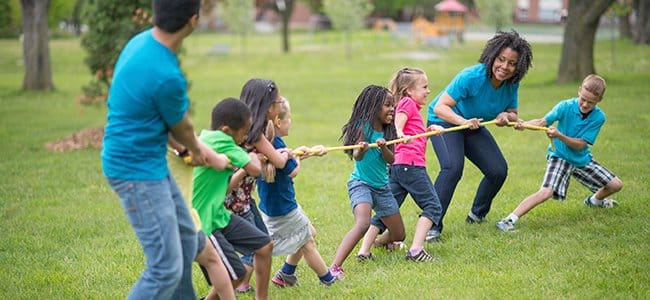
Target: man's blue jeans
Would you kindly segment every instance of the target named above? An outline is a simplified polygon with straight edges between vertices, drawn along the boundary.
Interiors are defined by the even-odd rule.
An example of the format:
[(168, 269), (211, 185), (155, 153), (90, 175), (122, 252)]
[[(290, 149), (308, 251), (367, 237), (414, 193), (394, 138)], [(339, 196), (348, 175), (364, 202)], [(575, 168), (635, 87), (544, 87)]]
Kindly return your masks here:
[(143, 181), (139, 180), (123, 180), (111, 178), (107, 178), (109, 184), (120, 198), (123, 209), (129, 222), (134, 230), (145, 255), (146, 268), (131, 290), (128, 299), (196, 299), (196, 295), (192, 284), (192, 265), (197, 249), (197, 236), (195, 226), (187, 206), (174, 180), (170, 175), (162, 180)]

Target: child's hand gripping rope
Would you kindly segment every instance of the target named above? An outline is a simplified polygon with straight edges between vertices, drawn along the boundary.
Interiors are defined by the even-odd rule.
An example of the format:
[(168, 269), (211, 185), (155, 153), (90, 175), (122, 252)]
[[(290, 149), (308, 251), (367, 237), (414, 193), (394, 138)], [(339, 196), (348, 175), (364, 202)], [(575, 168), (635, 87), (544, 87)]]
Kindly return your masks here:
[[(530, 124), (527, 124), (522, 121), (517, 121), (519, 122), (508, 122), (507, 126), (512, 126), (516, 129), (522, 130), (525, 129), (548, 132), (552, 127), (548, 127), (538, 126)], [(549, 136), (550, 143), (552, 147), (553, 151), (555, 151), (555, 147), (552, 136)]]

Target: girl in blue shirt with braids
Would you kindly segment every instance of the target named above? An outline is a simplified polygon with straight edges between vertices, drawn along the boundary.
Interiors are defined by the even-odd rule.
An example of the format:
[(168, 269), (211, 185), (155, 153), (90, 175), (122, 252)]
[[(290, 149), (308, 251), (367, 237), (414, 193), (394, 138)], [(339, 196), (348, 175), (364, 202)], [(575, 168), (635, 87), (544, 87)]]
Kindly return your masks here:
[[(354, 170), (348, 182), (348, 191), (355, 221), (353, 228), (346, 234), (336, 252), (331, 268), (332, 273), (340, 279), (345, 276), (341, 266), (350, 253), (369, 228), (372, 210), (387, 227), (389, 234), (387, 242), (402, 242), (405, 237), (404, 226), (397, 203), (388, 184), (388, 165), (394, 163), (393, 147), (386, 144), (386, 140), (392, 140), (397, 138), (394, 122), (395, 106), (395, 96), (387, 89), (373, 84), (365, 88), (357, 98), (350, 118), (342, 129), (342, 137), (345, 145), (359, 145), (360, 147), (353, 150), (346, 150), (347, 155), (354, 159)], [(374, 148), (369, 147), (369, 143), (377, 143), (378, 147)]]

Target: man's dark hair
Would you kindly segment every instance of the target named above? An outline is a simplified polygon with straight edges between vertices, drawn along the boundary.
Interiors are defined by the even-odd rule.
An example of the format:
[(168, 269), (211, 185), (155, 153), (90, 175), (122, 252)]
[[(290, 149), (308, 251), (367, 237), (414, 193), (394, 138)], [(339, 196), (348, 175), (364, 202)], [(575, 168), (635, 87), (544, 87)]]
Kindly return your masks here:
[(201, 0), (154, 0), (153, 3), (154, 25), (166, 32), (170, 33), (174, 33), (178, 31), (186, 25), (192, 16), (199, 14)]
[(246, 104), (239, 100), (231, 97), (232, 98), (227, 98), (219, 102), (213, 109), (211, 115), (211, 130), (217, 130), (223, 126), (227, 126), (234, 130), (240, 130), (247, 122), (251, 118), (251, 114), (250, 110)]

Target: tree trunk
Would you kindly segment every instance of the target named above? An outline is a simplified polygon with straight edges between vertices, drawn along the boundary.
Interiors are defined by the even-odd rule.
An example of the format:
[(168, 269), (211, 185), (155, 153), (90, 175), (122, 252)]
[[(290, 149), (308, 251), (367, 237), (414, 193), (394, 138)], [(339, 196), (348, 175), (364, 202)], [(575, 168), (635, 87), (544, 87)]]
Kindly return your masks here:
[(581, 80), (588, 75), (596, 72), (594, 66), (594, 42), (601, 15), (607, 10), (614, 0), (570, 0), (569, 4), (567, 22), (565, 27), (562, 50), (557, 82), (562, 83)]
[(294, 4), (294, 0), (283, 0), (284, 5), (278, 5), (278, 10), (281, 16), (282, 25), (283, 53), (289, 53), (290, 51), (289, 35), (290, 33), (289, 29), (290, 25), (290, 19), (292, 15), (293, 11)]
[(646, 44), (650, 43), (650, 1), (644, 0), (635, 0), (633, 5), (636, 13), (636, 21), (634, 33), (634, 42), (637, 44)]
[(52, 81), (50, 56), (49, 51), (49, 42), (48, 13), (50, 0), (21, 0), (23, 23), (23, 55), (25, 70), (23, 85), (23, 90), (53, 90), (54, 86)]
[(633, 35), (632, 32), (632, 28), (630, 22), (630, 13), (626, 13), (625, 15), (619, 16), (618, 15), (619, 29), (619, 34), (620, 38), (627, 39), (632, 39)]

